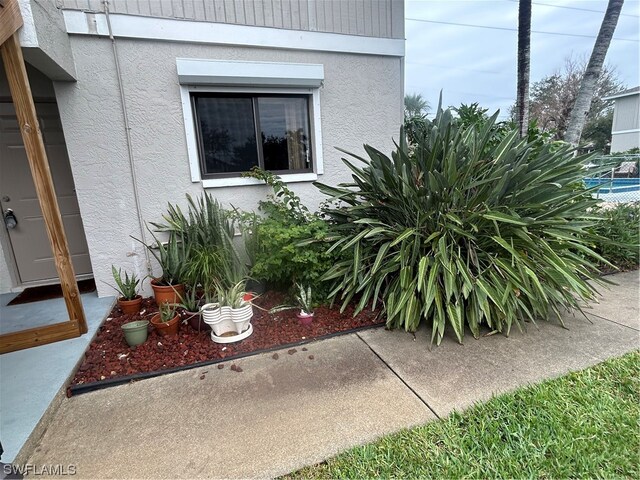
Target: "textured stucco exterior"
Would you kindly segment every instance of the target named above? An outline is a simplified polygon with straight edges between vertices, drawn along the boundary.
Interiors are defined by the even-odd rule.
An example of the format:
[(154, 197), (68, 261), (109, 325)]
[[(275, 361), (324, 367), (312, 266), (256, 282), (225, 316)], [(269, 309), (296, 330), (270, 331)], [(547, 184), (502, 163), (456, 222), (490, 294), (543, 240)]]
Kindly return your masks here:
[(20, 7), (24, 25), (19, 32), (20, 43), (23, 48), (23, 56), (27, 62), (37, 67), (51, 79), (72, 81), (75, 77), (75, 71), (74, 62), (69, 43), (69, 39), (65, 29), (63, 16), (60, 10), (50, 0), (19, 0)]
[[(361, 154), (363, 142), (388, 152), (393, 146), (392, 137), (397, 138), (402, 117), (402, 58), (381, 56), (198, 45), (141, 40), (118, 39), (117, 43), (129, 120), (142, 217), (147, 221), (158, 221), (168, 202), (185, 204), (185, 194), (198, 195), (203, 191), (201, 184), (191, 182), (180, 93), (176, 69), (176, 58), (190, 58), (323, 64), (325, 73), (324, 85), (320, 90), (324, 170), (318, 181), (335, 184), (349, 179), (349, 171), (342, 163), (335, 145)], [(71, 46), (76, 65), (77, 83), (55, 82), (54, 85), (96, 281), (100, 295), (113, 294), (102, 281), (109, 281), (111, 263), (146, 275), (146, 268), (143, 249), (130, 236), (140, 237), (122, 110), (111, 42), (105, 38), (86, 36), (71, 36)], [(207, 189), (224, 204), (252, 211), (269, 192), (264, 185)], [(311, 183), (294, 183), (289, 186), (312, 208), (324, 199)]]

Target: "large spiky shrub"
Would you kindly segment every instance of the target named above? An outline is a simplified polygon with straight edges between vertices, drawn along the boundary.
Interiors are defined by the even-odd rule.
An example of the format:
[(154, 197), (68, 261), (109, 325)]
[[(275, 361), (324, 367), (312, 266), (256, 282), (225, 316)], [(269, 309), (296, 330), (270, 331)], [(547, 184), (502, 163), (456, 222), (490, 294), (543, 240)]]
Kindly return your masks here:
[(360, 163), (342, 159), (353, 173), (353, 182), (335, 187), (317, 183), (318, 188), (339, 204), (323, 210), (332, 223), (333, 249), (353, 252), (352, 256), (335, 264), (324, 277), (335, 282), (331, 297), (341, 300), (345, 306), (354, 299), (358, 300), (357, 312), (369, 305), (384, 307), (388, 327), (415, 331), (423, 321), (432, 327), (432, 339), (439, 343), (448, 327), (452, 329), (462, 343), (466, 324), (476, 338), (483, 323), (493, 330), (508, 333), (514, 324), (521, 326), (523, 321), (547, 317), (551, 310), (559, 314), (561, 308), (579, 308), (580, 301), (591, 299), (595, 288), (587, 281), (596, 276), (595, 261), (604, 261), (588, 247), (591, 240), (587, 231), (594, 219), (587, 211), (596, 204), (587, 190), (575, 188), (582, 183), (584, 157), (577, 157), (567, 148), (519, 139), (515, 130), (506, 134), (500, 142), (493, 142), (497, 114), (485, 121), (466, 126), (455, 120), (450, 111), (439, 111), (427, 132), (417, 139), (410, 152), (403, 140), (390, 157), (371, 147), (365, 146), (368, 159), (344, 152)]

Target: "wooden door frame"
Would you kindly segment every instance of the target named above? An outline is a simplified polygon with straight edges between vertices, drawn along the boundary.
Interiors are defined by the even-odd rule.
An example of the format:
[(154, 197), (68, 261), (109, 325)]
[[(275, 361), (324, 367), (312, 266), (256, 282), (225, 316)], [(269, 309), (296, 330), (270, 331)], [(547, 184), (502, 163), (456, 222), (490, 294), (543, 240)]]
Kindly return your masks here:
[(0, 0), (0, 51), (19, 125), (43, 217), (49, 239), (67, 310), (70, 319), (54, 324), (0, 335), (0, 354), (72, 338), (78, 337), (88, 331), (87, 325), (59, 208), (42, 135), (37, 118), (35, 106), (17, 33), (23, 22), (17, 0)]

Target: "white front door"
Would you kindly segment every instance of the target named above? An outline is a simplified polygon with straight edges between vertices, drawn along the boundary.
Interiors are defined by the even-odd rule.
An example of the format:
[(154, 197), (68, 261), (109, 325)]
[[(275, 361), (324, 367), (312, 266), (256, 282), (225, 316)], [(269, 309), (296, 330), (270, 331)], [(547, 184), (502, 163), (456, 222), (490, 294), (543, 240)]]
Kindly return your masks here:
[[(57, 279), (57, 274), (50, 245), (22, 139), (12, 103), (2, 103), (0, 105), (0, 203), (4, 217), (8, 213), (15, 216), (17, 223), (12, 229), (12, 222), (4, 222), (3, 228), (7, 229), (21, 283)], [(86, 240), (79, 209), (71, 170), (58, 111), (55, 103), (37, 103), (36, 107), (58, 202), (76, 275), (85, 275), (92, 273)]]

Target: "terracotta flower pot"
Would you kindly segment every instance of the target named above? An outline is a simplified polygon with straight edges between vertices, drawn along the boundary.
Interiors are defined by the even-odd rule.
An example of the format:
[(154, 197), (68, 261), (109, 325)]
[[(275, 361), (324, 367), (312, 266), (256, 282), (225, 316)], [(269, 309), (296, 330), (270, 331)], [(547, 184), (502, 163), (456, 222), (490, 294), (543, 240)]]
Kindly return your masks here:
[(154, 327), (158, 333), (162, 336), (177, 335), (181, 321), (180, 315), (176, 314), (174, 318), (166, 322), (162, 322), (160, 314), (158, 313), (152, 317), (151, 322)]
[(155, 299), (157, 304), (160, 305), (163, 303), (175, 304), (180, 302), (179, 296), (184, 297), (185, 292), (183, 284), (179, 284), (168, 286), (160, 285), (157, 279), (154, 279), (150, 282), (153, 290)]
[(122, 296), (118, 300), (118, 305), (124, 314), (135, 314), (139, 312), (141, 307), (142, 299), (142, 295), (137, 295), (134, 299), (130, 300), (125, 300)]

